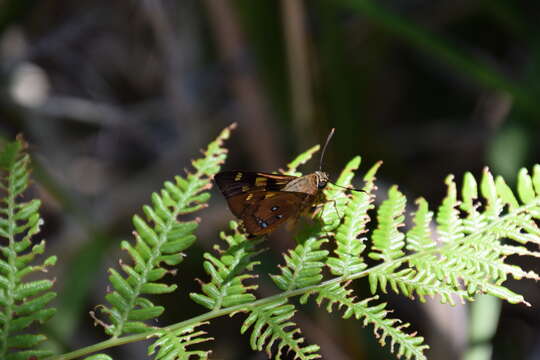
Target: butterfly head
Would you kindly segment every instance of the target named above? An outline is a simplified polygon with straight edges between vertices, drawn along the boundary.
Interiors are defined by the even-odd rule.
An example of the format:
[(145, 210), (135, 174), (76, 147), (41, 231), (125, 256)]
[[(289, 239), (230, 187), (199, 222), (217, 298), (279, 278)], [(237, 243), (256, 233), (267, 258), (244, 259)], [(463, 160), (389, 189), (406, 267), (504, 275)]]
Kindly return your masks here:
[(315, 173), (317, 181), (317, 185), (318, 189), (324, 189), (328, 183), (329, 181), (329, 177), (327, 173), (322, 171), (316, 171)]

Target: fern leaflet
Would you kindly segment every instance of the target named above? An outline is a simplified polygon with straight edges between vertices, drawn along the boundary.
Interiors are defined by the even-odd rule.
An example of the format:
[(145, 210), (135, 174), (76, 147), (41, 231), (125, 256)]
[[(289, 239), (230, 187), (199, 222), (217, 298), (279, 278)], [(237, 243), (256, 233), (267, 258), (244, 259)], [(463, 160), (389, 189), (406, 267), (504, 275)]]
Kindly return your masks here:
[(30, 157), (23, 152), (25, 144), (21, 138), (15, 141), (6, 145), (0, 155), (0, 167), (2, 174), (0, 181), (0, 189), (4, 190), (5, 194), (0, 203), (0, 359), (15, 360), (32, 358), (41, 359), (51, 352), (34, 348), (46, 339), (44, 335), (29, 332), (29, 327), (35, 323), (43, 323), (54, 315), (55, 309), (46, 306), (57, 296), (51, 289), (54, 281), (46, 279), (28, 281), (26, 277), (37, 272), (46, 272), (47, 268), (55, 264), (57, 257), (51, 256), (38, 265), (31, 264), (45, 251), (45, 241), (32, 245), (32, 238), (37, 235), (43, 222), (38, 211), (42, 202), (35, 199), (27, 202), (19, 201), (28, 186)]
[(390, 261), (404, 255), (402, 250), (405, 245), (405, 235), (399, 231), (399, 227), (403, 226), (406, 197), (398, 190), (396, 186), (392, 186), (388, 193), (388, 199), (383, 202), (379, 208), (377, 214), (378, 226), (373, 233), (372, 238), (373, 242), (372, 251), (369, 255), (372, 259), (377, 260)]
[(328, 312), (332, 312), (334, 305), (339, 309), (346, 309), (342, 317), (346, 319), (353, 316), (357, 319), (364, 319), (364, 326), (371, 323), (374, 327), (374, 333), (383, 347), (386, 343), (386, 338), (390, 337), (390, 348), (393, 353), (396, 344), (398, 349), (396, 354), (398, 358), (404, 356), (408, 359), (413, 357), (420, 360), (427, 359), (423, 353), (428, 346), (423, 344), (424, 339), (414, 333), (409, 334), (404, 331), (409, 325), (408, 323), (398, 325), (400, 320), (387, 318), (387, 316), (390, 311), (386, 309), (386, 303), (381, 303), (377, 305), (369, 305), (370, 302), (378, 299), (378, 296), (357, 301), (352, 294), (352, 290), (347, 288), (347, 284), (334, 283), (334, 284), (323, 287), (313, 292), (307, 292), (300, 300), (301, 303), (306, 303), (310, 295), (316, 294), (316, 301), (320, 306), (324, 301), (328, 302), (326, 308)]
[(255, 249), (257, 243), (247, 239), (245, 235), (241, 233), (236, 222), (231, 221), (230, 227), (234, 234), (229, 235), (222, 232), (220, 235), (223, 240), (227, 242), (228, 246), (227, 250), (223, 251), (216, 245), (216, 249), (221, 253), (220, 259), (207, 252), (203, 255), (205, 259), (203, 265), (206, 272), (210, 275), (211, 279), (209, 283), (201, 283), (202, 290), (203, 294), (197, 293), (191, 293), (190, 296), (195, 302), (212, 310), (217, 310), (223, 307), (227, 307), (252, 302), (256, 297), (248, 291), (254, 290), (258, 287), (254, 285), (249, 286), (244, 284), (244, 281), (255, 278), (255, 275), (242, 273), (245, 271), (252, 271), (252, 269), (261, 262), (251, 260), (257, 253)]
[(253, 327), (250, 337), (250, 344), (253, 350), (263, 351), (263, 348), (271, 359), (273, 345), (277, 346), (275, 359), (280, 360), (282, 351), (286, 347), (293, 352), (294, 359), (306, 360), (320, 358), (318, 353), (319, 347), (315, 345), (302, 346), (304, 339), (298, 336), (300, 331), (290, 319), (294, 316), (295, 309), (294, 305), (287, 303), (287, 300), (281, 299), (252, 309), (249, 315), (244, 322), (241, 329), (242, 334), (246, 332), (249, 328)]
[(367, 267), (361, 256), (366, 247), (364, 243), (367, 239), (359, 236), (366, 232), (365, 226), (370, 219), (367, 213), (373, 206), (371, 203), (372, 199), (371, 194), (367, 192), (354, 192), (350, 200), (345, 208), (343, 224), (337, 228), (335, 237), (337, 245), (335, 252), (337, 256), (328, 258), (327, 264), (334, 275), (342, 275), (346, 276), (349, 274), (361, 271)]
[(204, 337), (206, 333), (200, 330), (196, 330), (197, 327), (207, 324), (208, 323), (199, 323), (194, 325), (172, 331), (164, 330), (156, 334), (159, 338), (148, 348), (148, 355), (155, 355), (154, 360), (185, 360), (192, 359), (207, 360), (211, 352), (212, 351), (190, 350), (189, 347), (204, 342), (212, 340), (212, 338)]
[(323, 277), (322, 272), (328, 252), (327, 250), (321, 250), (321, 245), (328, 241), (325, 239), (318, 239), (315, 237), (310, 237), (301, 244), (297, 245), (295, 249), (284, 255), (286, 266), (280, 266), (281, 271), (281, 275), (271, 275), (273, 282), (282, 290), (287, 291), (320, 283)]
[(109, 307), (103, 306), (99, 307), (108, 317), (109, 323), (99, 320), (93, 315), (97, 322), (105, 327), (106, 332), (114, 338), (126, 333), (145, 332), (151, 328), (144, 321), (156, 318), (164, 311), (164, 307), (155, 305), (144, 295), (170, 293), (176, 289), (176, 285), (169, 285), (162, 282), (163, 277), (168, 273), (174, 273), (163, 265), (176, 266), (181, 262), (184, 256), (182, 252), (193, 244), (195, 240), (194, 230), (198, 227), (199, 220), (187, 221), (179, 221), (178, 216), (195, 212), (205, 207), (210, 195), (207, 191), (211, 186), (211, 177), (218, 172), (227, 152), (223, 147), (223, 141), (229, 137), (234, 124), (227, 128), (210, 144), (204, 153), (204, 157), (192, 162), (195, 173), (187, 173), (186, 177), (177, 176), (174, 183), (167, 180), (161, 192), (152, 194), (152, 205), (142, 207), (147, 219), (137, 216), (133, 218), (135, 241), (134, 245), (126, 241), (122, 242), (122, 248), (129, 253), (134, 265), (120, 264), (125, 275), (111, 268), (109, 279), (114, 290), (106, 295)]

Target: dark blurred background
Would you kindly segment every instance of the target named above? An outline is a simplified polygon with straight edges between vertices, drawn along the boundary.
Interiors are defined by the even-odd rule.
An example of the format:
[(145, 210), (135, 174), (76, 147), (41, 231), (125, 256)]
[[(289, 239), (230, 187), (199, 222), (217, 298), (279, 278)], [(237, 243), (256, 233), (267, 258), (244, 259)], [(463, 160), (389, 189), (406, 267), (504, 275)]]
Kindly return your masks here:
[[(331, 127), (338, 129), (325, 159), (325, 168), (334, 178), (348, 160), (359, 153), (363, 158), (362, 171), (379, 159), (385, 162), (379, 173), (381, 191), (394, 182), (412, 199), (422, 195), (435, 204), (444, 196), (443, 177), (452, 172), (459, 180), (467, 169), (478, 176), (486, 165), (513, 184), (519, 168), (538, 163), (540, 119), (540, 5), (539, 1), (471, 0), (340, 0), (283, 1), (169, 0), (105, 1), (101, 0), (2, 0), (0, 8), (0, 138), (7, 140), (23, 132), (34, 158), (34, 194), (42, 199), (48, 251), (61, 257), (55, 272), (59, 312), (46, 329), (51, 344), (59, 353), (107, 339), (100, 328), (95, 328), (87, 313), (105, 298), (108, 266), (117, 266), (120, 240), (132, 238), (130, 220), (162, 182), (183, 171), (203, 147), (225, 126), (235, 121), (239, 125), (228, 144), (231, 154), (224, 168), (274, 171), (307, 147), (323, 141)], [(494, 310), (472, 318), (469, 306), (439, 306), (436, 301), (421, 305), (391, 294), (385, 299), (398, 317), (412, 323), (432, 347), (429, 359), (540, 359), (540, 312), (522, 305), (501, 304), (489, 299), (479, 310)], [(390, 352), (377, 344), (370, 328), (308, 305), (296, 317), (308, 342), (321, 344), (324, 359), (391, 359)], [(205, 311), (189, 300), (187, 293), (198, 289), (194, 277), (206, 279), (200, 265), (202, 253), (218, 242), (218, 233), (232, 216), (216, 189), (209, 208), (200, 214), (203, 219), (197, 244), (191, 248), (174, 281), (178, 281), (181, 290), (157, 300), (169, 309), (159, 320), (160, 325), (181, 321)], [(207, 344), (216, 359), (264, 359), (267, 355), (250, 351), (247, 338), (239, 335), (240, 317), (216, 320), (207, 328), (216, 341)], [(265, 273), (275, 273), (279, 252), (293, 246), (288, 241), (267, 242), (274, 249), (264, 255), (259, 297), (276, 292)], [(524, 281), (507, 283), (536, 307), (540, 304), (538, 284)], [(145, 344), (138, 343), (108, 351), (117, 359), (145, 359)], [(484, 336), (470, 336), (470, 318), (484, 331)], [(538, 272), (540, 264), (522, 259), (511, 259)], [(361, 297), (370, 296), (365, 283), (355, 285)], [(318, 167), (314, 160), (304, 168), (311, 172)]]

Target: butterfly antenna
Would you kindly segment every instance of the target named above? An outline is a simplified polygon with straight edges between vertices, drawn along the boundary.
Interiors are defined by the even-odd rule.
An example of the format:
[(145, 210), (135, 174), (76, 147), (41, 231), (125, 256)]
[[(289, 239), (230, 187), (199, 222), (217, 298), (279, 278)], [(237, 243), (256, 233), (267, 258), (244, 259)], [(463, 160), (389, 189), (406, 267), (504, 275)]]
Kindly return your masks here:
[(363, 190), (352, 187), (348, 187), (342, 186), (332, 182), (329, 182), (335, 186), (348, 190), (360, 192), (366, 192)]
[(342, 186), (332, 182), (329, 183), (335, 186), (339, 187), (343, 189), (354, 191), (365, 192), (364, 190), (351, 187), (346, 186)]
[(322, 171), (322, 165), (326, 149), (335, 131), (335, 128), (332, 128), (326, 140), (325, 144), (321, 153), (320, 162), (319, 171)]

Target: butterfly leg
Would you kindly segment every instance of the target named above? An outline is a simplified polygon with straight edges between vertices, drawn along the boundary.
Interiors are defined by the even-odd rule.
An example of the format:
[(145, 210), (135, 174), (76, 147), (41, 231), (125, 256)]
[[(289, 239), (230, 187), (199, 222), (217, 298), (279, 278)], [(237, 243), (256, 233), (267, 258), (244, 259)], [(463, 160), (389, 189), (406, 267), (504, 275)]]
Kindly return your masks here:
[(338, 217), (339, 218), (341, 219), (342, 218), (339, 212), (337, 207), (337, 203), (336, 200), (331, 200), (332, 204), (333, 203), (335, 211)]
[(323, 202), (318, 204), (313, 207), (314, 209), (313, 214), (313, 218), (317, 217), (320, 219), (318, 219), (320, 223), (320, 229), (325, 233), (325, 237), (330, 240), (334, 234), (334, 233), (330, 232), (325, 228), (325, 224), (323, 216), (324, 214), (326, 204), (330, 201), (325, 201)]
[(322, 219), (325, 207), (328, 202), (332, 202), (333, 203), (334, 209), (339, 218), (341, 218), (341, 217), (336, 205), (337, 204), (336, 200), (329, 200), (322, 203), (320, 203), (316, 205), (312, 208), (312, 216), (314, 219), (317, 215), (321, 215), (319, 217)]

